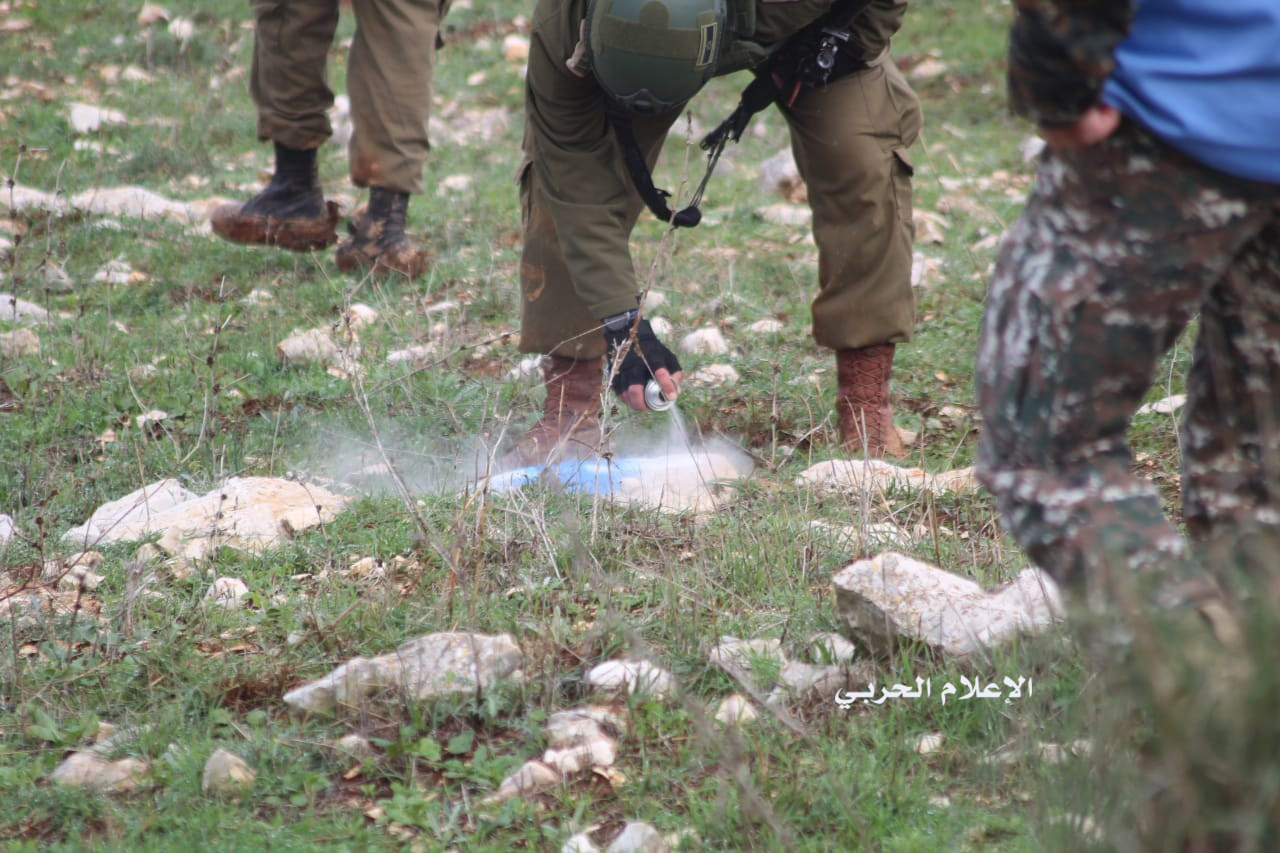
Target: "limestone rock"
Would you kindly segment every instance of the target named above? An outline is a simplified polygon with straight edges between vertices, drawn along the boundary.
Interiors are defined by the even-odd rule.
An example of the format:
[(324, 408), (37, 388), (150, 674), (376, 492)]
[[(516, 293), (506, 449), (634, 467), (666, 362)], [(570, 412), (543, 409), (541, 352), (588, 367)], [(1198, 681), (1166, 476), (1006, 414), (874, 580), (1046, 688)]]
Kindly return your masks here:
[(7, 543), (15, 536), (17, 529), (16, 524), (11, 516), (4, 514), (0, 514), (0, 547)]
[(72, 208), (95, 216), (116, 216), (143, 219), (162, 219), (184, 225), (196, 224), (202, 217), (187, 203), (174, 201), (147, 189), (135, 186), (116, 187), (89, 189), (72, 196), (69, 201)]
[(757, 218), (771, 224), (793, 227), (807, 226), (812, 218), (812, 212), (808, 207), (790, 204), (778, 203), (757, 208), (754, 213)]
[(517, 797), (528, 796), (550, 788), (560, 782), (561, 777), (556, 770), (539, 761), (528, 761), (501, 782), (497, 791), (482, 801), (485, 804), (493, 804)]
[(916, 744), (915, 751), (921, 755), (927, 755), (935, 752), (942, 747), (946, 737), (941, 733), (934, 732), (923, 735), (919, 738)]
[(6, 321), (10, 323), (24, 323), (32, 321), (41, 322), (48, 322), (51, 318), (49, 312), (40, 306), (7, 293), (0, 293), (0, 321)]
[(41, 344), (37, 335), (29, 329), (18, 329), (12, 332), (0, 333), (0, 358), (13, 359), (39, 355), (41, 351)]
[(550, 747), (576, 744), (593, 738), (602, 734), (611, 737), (624, 734), (627, 728), (626, 710), (620, 706), (591, 705), (580, 708), (553, 713), (549, 718), (544, 728)]
[(136, 541), (160, 532), (159, 546), (172, 555), (201, 560), (219, 546), (256, 554), (285, 542), (295, 533), (334, 519), (349, 499), (314, 484), (306, 484), (280, 478), (250, 477), (229, 479), (223, 486), (199, 497), (173, 480), (160, 481), (98, 508), (86, 523), (67, 531), (62, 540), (87, 546), (125, 541)]
[(282, 699), (296, 710), (325, 714), (339, 707), (355, 707), (384, 696), (391, 701), (429, 701), (446, 695), (475, 692), (477, 688), (486, 689), (500, 679), (516, 678), (522, 659), (521, 651), (509, 634), (493, 636), (460, 632), (440, 632), (410, 640), (393, 652), (373, 658), (356, 657), (332, 671), (329, 675), (289, 691)]
[(1014, 581), (993, 592), (986, 592), (975, 582), (895, 552), (889, 552), (851, 564), (833, 576), (837, 608), (850, 633), (867, 644), (876, 654), (887, 654), (898, 642), (921, 643), (934, 651), (962, 661), (984, 649), (997, 646), (1019, 633), (1043, 631), (1062, 618), (1063, 610), (1058, 588), (1048, 576), (1034, 569), (1023, 570)]
[(599, 848), (592, 842), (588, 833), (581, 832), (574, 835), (567, 840), (561, 848), (560, 853), (599, 853)]
[(843, 666), (835, 665), (814, 665), (788, 659), (779, 672), (777, 684), (765, 699), (767, 705), (773, 706), (791, 699), (803, 699), (811, 694), (824, 693), (834, 696), (835, 692), (848, 684), (853, 678), (851, 669)]
[(720, 702), (714, 714), (715, 719), (725, 725), (738, 725), (753, 721), (758, 718), (758, 714), (751, 702), (739, 694), (732, 694)]
[(701, 367), (689, 375), (684, 381), (695, 387), (710, 388), (735, 385), (740, 381), (740, 377), (735, 368), (727, 364), (715, 364)]
[(370, 741), (358, 733), (349, 733), (336, 741), (333, 746), (336, 751), (352, 759), (360, 761), (376, 757), (377, 753)]
[(82, 103), (70, 103), (68, 107), (68, 119), (74, 131), (79, 134), (91, 133), (106, 125), (124, 124), (127, 120), (127, 116), (119, 111)]
[(247, 585), (240, 579), (228, 577), (223, 577), (215, 580), (206, 592), (204, 599), (209, 604), (229, 610), (237, 610), (243, 607), (245, 601), (251, 594)]
[(766, 318), (754, 322), (747, 326), (747, 331), (757, 335), (770, 335), (779, 333), (783, 331), (784, 327), (783, 323), (776, 319), (770, 318)]
[(684, 352), (696, 355), (722, 355), (730, 352), (728, 343), (719, 329), (709, 327), (696, 330), (685, 336), (680, 343), (680, 349)]
[(113, 793), (132, 790), (142, 781), (148, 770), (146, 763), (134, 758), (124, 758), (114, 761), (108, 761), (91, 752), (73, 752), (50, 774), (51, 781), (73, 787), (83, 787)]
[(331, 363), (339, 358), (339, 348), (327, 327), (319, 327), (295, 332), (276, 345), (275, 351), (278, 358), (285, 363)]
[(936, 492), (950, 491), (961, 495), (975, 492), (979, 487), (971, 467), (932, 474), (918, 468), (901, 467), (880, 460), (832, 459), (813, 465), (798, 476), (796, 484), (831, 490), (880, 491), (896, 488), (900, 489)]
[(563, 776), (570, 776), (582, 770), (595, 766), (609, 767), (616, 761), (616, 746), (614, 740), (601, 734), (595, 737), (576, 744), (550, 748), (545, 751), (542, 759), (543, 763), (553, 768)]
[(661, 833), (649, 824), (642, 822), (627, 822), (622, 831), (614, 840), (607, 849), (606, 853), (667, 853), (669, 848)]
[(614, 660), (599, 664), (588, 671), (584, 679), (587, 684), (595, 689), (608, 692), (647, 693), (655, 698), (661, 698), (669, 694), (674, 688), (674, 681), (670, 673), (646, 660)]
[(758, 183), (761, 190), (770, 195), (780, 195), (792, 204), (804, 204), (808, 199), (807, 188), (799, 173), (792, 151), (788, 146), (766, 160), (761, 164)]
[(252, 788), (256, 777), (255, 771), (240, 757), (225, 749), (219, 748), (212, 753), (206, 762), (202, 775), (202, 790), (205, 794), (226, 795), (239, 794)]
[(782, 651), (780, 640), (775, 638), (767, 639), (742, 640), (731, 636), (723, 636), (708, 653), (708, 660), (714, 665), (723, 669), (750, 670), (755, 662), (764, 660), (780, 668), (787, 660)]
[(819, 664), (840, 664), (852, 662), (856, 656), (856, 646), (840, 634), (831, 632), (817, 633), (809, 640), (808, 649), (812, 661)]

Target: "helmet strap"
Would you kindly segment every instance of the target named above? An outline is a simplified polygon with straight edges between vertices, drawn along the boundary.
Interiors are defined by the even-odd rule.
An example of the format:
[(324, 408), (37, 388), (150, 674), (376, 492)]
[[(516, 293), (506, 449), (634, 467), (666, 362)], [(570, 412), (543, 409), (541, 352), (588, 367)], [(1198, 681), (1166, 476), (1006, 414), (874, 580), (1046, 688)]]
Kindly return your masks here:
[(618, 140), (626, 167), (636, 190), (654, 216), (674, 227), (695, 227), (701, 219), (701, 212), (697, 207), (714, 166), (714, 159), (709, 158), (708, 168), (690, 204), (679, 211), (672, 212), (666, 201), (671, 195), (669, 191), (655, 187), (650, 171), (637, 142), (630, 110), (616, 99), (606, 96), (606, 114)]

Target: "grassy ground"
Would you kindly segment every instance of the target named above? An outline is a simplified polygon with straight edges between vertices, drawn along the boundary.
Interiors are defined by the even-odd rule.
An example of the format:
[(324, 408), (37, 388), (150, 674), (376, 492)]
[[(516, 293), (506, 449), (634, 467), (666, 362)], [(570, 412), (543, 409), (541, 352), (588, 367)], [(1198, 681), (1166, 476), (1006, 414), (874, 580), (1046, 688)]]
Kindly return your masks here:
[[(1039, 759), (992, 765), (983, 758), (1003, 746), (1069, 738), (1089, 679), (1076, 649), (1053, 638), (1000, 653), (989, 674), (1034, 677), (1035, 696), (1019, 704), (901, 702), (846, 712), (827, 702), (799, 709), (803, 734), (768, 718), (734, 736), (706, 730), (695, 709), (735, 688), (705, 657), (718, 636), (779, 637), (794, 651), (812, 631), (838, 629), (828, 578), (859, 554), (811, 532), (809, 520), (858, 521), (858, 507), (795, 487), (794, 476), (811, 462), (834, 456), (832, 359), (807, 336), (816, 260), (803, 230), (758, 221), (757, 166), (786, 145), (781, 118), (765, 113), (742, 144), (728, 151), (707, 195), (707, 225), (682, 235), (658, 288), (677, 332), (718, 324), (733, 343), (740, 385), (681, 396), (683, 414), (703, 433), (735, 436), (762, 464), (725, 511), (705, 523), (544, 492), (481, 506), (448, 492), (424, 492), (410, 509), (394, 496), (363, 497), (331, 524), (258, 558), (220, 551), (211, 570), (247, 581), (255, 606), (228, 614), (201, 607), (207, 576), (156, 581), (159, 597), (136, 599), (135, 546), (104, 548), (106, 581), (86, 614), (0, 635), (0, 837), (13, 848), (214, 849), (376, 848), (545, 849), (592, 825), (603, 838), (629, 818), (697, 832), (700, 848), (1039, 850), (1060, 806), (1043, 794), (1067, 783)], [(514, 180), (521, 129), (521, 68), (501, 57), (504, 35), (527, 32), (527, 7), (506, 3), (455, 3), (439, 70), (437, 114), (453, 128), (483, 109), (507, 118), (493, 139), (437, 142), (409, 227), (437, 252), (432, 273), (421, 283), (363, 281), (338, 274), (331, 252), (303, 255), (239, 248), (162, 221), (28, 213), (0, 223), (10, 242), (0, 288), (65, 315), (39, 331), (42, 355), (0, 362), (0, 511), (14, 516), (20, 534), (0, 556), (0, 568), (17, 579), (65, 550), (57, 537), (103, 502), (168, 475), (201, 492), (230, 476), (326, 472), (331, 458), (369, 448), (374, 432), (427, 468), (444, 464), (481, 435), (530, 423), (541, 396), (530, 380), (507, 378), (522, 357), (503, 335), (515, 330), (519, 215)], [(0, 18), (32, 25), (1, 33), (0, 165), (21, 186), (67, 193), (133, 183), (175, 198), (246, 197), (270, 167), (269, 149), (256, 143), (246, 75), (252, 37), (246, 5), (228, 0), (171, 6), (195, 24), (189, 40), (136, 24), (137, 3), (6, 3)], [(918, 338), (900, 350), (895, 388), (902, 421), (922, 434), (915, 462), (935, 471), (970, 464), (973, 450), (972, 362), (992, 239), (1016, 213), (1028, 171), (1018, 150), (1029, 129), (1006, 116), (1001, 73), (1007, 4), (917, 2), (895, 51), (906, 67), (932, 57), (947, 70), (917, 83), (926, 111), (925, 139), (915, 150), (917, 206), (945, 216), (944, 242), (918, 246), (939, 270), (920, 290)], [(450, 628), (513, 633), (527, 653), (529, 679), (478, 703), (406, 707), (384, 718), (302, 720), (286, 712), (281, 693), (357, 654), (378, 655), (417, 635)], [(641, 643), (676, 674), (691, 704), (635, 702), (617, 763), (625, 784), (589, 778), (539, 799), (482, 810), (475, 802), (541, 747), (540, 719), (584, 699), (583, 671)], [(899, 496), (868, 514), (923, 531), (912, 554), (987, 584), (1009, 579), (1025, 563), (997, 529), (989, 499)], [(102, 720), (145, 728), (128, 751), (152, 764), (150, 782), (130, 795), (100, 797), (47, 784), (47, 773)], [(318, 367), (280, 366), (270, 350), (289, 330), (332, 322), (353, 301), (378, 307), (383, 319), (361, 335), (368, 373), (360, 389)], [(200, 768), (217, 745), (241, 753), (259, 773), (244, 799), (210, 799), (200, 792)], [(1134, 441), (1148, 470), (1176, 496), (1177, 449), (1171, 417), (1140, 421)], [(427, 338), (438, 317), (428, 307), (455, 300), (440, 363), (419, 372), (384, 364), (384, 353)], [(65, 110), (77, 100), (123, 111), (129, 122), (83, 137), (72, 134)], [(732, 108), (741, 79), (715, 81), (692, 107), (694, 122), (707, 128)], [(903, 656), (875, 664), (882, 678), (958, 680), (958, 671)], [(324, 745), (350, 730), (374, 737), (382, 756), (356, 768)], [(365, 582), (342, 573), (360, 557), (407, 558), (388, 582)], [(356, 200), (341, 149), (325, 147), (320, 171), (329, 190)], [(677, 184), (687, 152), (675, 133), (657, 183)], [(141, 274), (127, 285), (93, 282), (94, 273), (118, 258)], [(649, 221), (636, 230), (638, 257), (651, 258), (661, 230)], [(1172, 356), (1159, 396), (1177, 391), (1186, 348)], [(108, 83), (109, 67), (143, 67), (152, 81)], [(781, 334), (754, 337), (745, 326), (768, 316), (784, 320)], [(471, 190), (455, 194), (435, 189), (450, 175), (471, 175)], [(926, 732), (944, 733), (942, 749), (920, 756), (915, 743)], [(159, 427), (137, 429), (133, 418), (154, 408), (170, 415)], [(333, 88), (341, 92), (346, 49), (333, 54)], [(47, 288), (50, 265), (66, 270), (70, 287)], [(274, 297), (253, 307), (241, 300), (256, 289)]]

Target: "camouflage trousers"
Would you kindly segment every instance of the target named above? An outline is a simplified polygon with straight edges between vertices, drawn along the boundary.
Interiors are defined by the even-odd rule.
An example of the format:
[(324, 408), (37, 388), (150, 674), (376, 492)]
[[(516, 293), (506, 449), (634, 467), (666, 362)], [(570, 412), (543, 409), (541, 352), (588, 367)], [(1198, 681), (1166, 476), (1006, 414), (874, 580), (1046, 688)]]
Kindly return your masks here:
[[(977, 367), (977, 395), (984, 421), (977, 475), (996, 497), (1003, 524), (1033, 560), (1060, 581), (1077, 586), (1103, 571), (1147, 572), (1154, 578), (1196, 578), (1209, 560), (1234, 560), (1258, 536), (1272, 541), (1280, 527), (1280, 187), (1240, 181), (1199, 166), (1127, 121), (1109, 140), (1087, 149), (1044, 154), (1028, 204), (1003, 244), (987, 297)], [(1180, 429), (1184, 519), (1192, 548), (1164, 514), (1158, 489), (1133, 473), (1127, 430), (1165, 355), (1198, 312), (1199, 328), (1186, 385), (1187, 400)]]

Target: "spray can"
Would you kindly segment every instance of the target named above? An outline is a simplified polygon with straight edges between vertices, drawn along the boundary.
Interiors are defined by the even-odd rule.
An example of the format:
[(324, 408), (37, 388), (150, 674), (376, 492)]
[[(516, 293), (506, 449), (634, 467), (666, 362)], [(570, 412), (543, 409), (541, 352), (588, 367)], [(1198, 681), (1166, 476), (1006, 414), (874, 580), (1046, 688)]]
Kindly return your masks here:
[(650, 379), (646, 384), (644, 390), (644, 401), (647, 408), (651, 411), (659, 412), (669, 410), (674, 403), (666, 398), (656, 380)]

